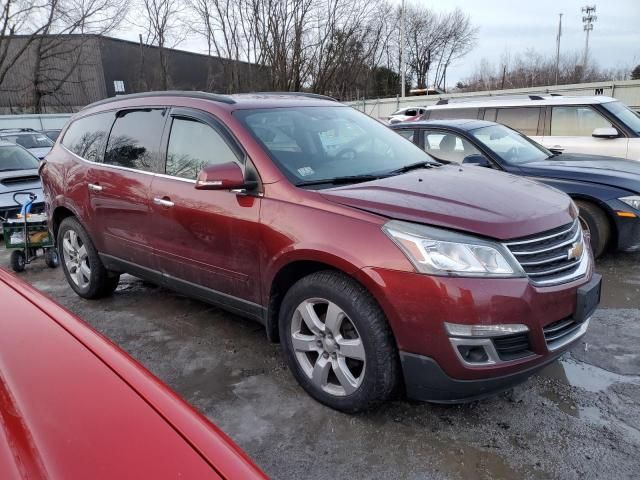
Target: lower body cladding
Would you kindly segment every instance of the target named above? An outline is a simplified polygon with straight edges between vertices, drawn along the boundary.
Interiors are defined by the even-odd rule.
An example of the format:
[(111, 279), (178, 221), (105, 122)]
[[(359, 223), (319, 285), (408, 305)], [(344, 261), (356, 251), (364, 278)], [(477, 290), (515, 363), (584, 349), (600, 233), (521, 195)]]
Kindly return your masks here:
[(591, 266), (586, 275), (569, 283), (545, 287), (536, 287), (526, 278), (501, 279), (438, 277), (380, 269), (366, 269), (367, 276), (374, 281), (377, 296), (389, 320), (398, 345), (407, 396), (412, 399), (440, 403), (457, 403), (471, 401), (499, 392), (520, 383), (562, 355), (587, 332), (590, 317), (600, 301), (601, 276), (592, 273)]

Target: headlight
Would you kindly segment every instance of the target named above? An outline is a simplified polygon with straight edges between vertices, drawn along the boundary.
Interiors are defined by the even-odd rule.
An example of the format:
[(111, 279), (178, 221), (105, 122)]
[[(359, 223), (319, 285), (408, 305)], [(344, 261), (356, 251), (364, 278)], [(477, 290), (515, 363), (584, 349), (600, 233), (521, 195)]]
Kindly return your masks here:
[(419, 272), (438, 275), (471, 276), (516, 277), (524, 276), (524, 272), (508, 250), (499, 243), (442, 229), (398, 221), (391, 221), (383, 226), (383, 230), (401, 249)]
[(640, 196), (627, 196), (629, 197), (625, 197), (618, 199), (621, 201), (625, 203), (633, 208), (637, 210), (640, 210)]

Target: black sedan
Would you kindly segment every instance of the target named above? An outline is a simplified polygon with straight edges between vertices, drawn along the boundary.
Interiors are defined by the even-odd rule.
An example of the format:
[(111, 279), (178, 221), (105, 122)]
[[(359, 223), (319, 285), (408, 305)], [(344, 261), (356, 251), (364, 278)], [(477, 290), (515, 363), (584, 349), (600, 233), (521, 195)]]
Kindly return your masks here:
[(551, 151), (518, 132), (497, 123), (479, 120), (438, 120), (395, 124), (390, 127), (423, 149), (437, 160), (491, 168), (537, 180), (560, 190), (572, 197), (579, 208), (582, 225), (590, 233), (594, 256), (599, 256), (608, 248), (626, 251), (640, 250), (640, 162), (610, 157), (563, 153)]

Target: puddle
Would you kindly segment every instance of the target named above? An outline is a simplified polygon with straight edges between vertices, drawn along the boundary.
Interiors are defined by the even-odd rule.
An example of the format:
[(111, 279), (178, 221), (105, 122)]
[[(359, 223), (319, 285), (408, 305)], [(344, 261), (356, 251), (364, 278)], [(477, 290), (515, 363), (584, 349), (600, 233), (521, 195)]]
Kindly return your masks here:
[(579, 411), (579, 418), (583, 419), (592, 424), (599, 426), (604, 426), (608, 428), (616, 427), (624, 432), (627, 437), (640, 444), (640, 431), (615, 417), (611, 416), (605, 416), (599, 408), (594, 406), (589, 406), (587, 407), (581, 407)]
[(605, 370), (587, 363), (580, 362), (570, 357), (565, 357), (546, 368), (539, 375), (554, 379), (571, 386), (581, 388), (590, 392), (596, 393), (604, 391), (612, 385), (618, 383), (623, 383), (640, 384), (640, 376), (622, 375)]

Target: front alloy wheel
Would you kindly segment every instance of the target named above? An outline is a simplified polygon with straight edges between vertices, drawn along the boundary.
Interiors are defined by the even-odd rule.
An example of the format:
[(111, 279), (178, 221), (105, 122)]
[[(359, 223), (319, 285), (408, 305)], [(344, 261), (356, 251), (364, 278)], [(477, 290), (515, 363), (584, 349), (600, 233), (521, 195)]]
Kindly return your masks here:
[(316, 387), (331, 395), (343, 396), (353, 394), (361, 385), (365, 374), (366, 364), (365, 351), (362, 340), (355, 326), (341, 308), (334, 303), (322, 298), (312, 298), (302, 302), (296, 309), (291, 324), (290, 332), (292, 345), (296, 359), (302, 370)]

